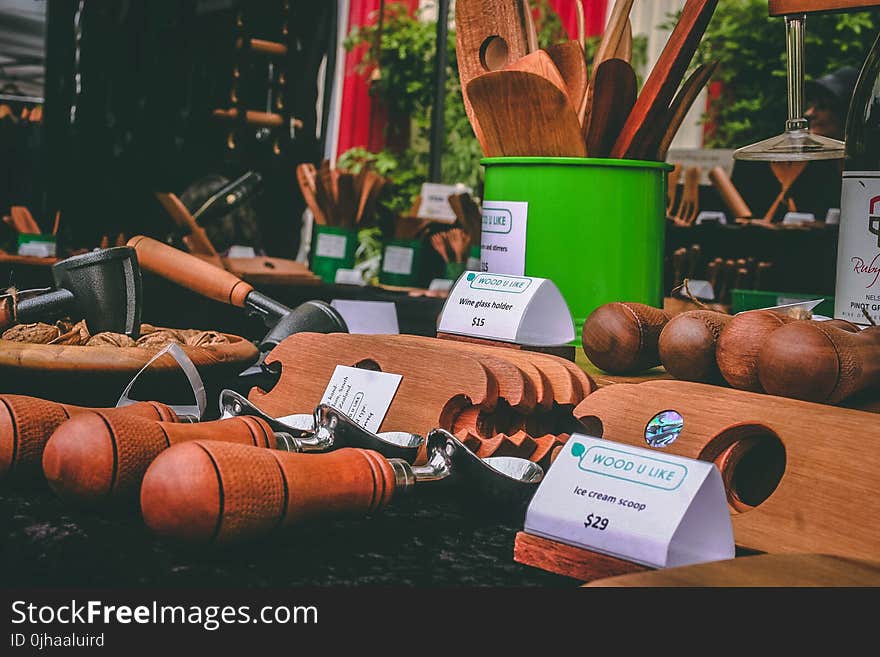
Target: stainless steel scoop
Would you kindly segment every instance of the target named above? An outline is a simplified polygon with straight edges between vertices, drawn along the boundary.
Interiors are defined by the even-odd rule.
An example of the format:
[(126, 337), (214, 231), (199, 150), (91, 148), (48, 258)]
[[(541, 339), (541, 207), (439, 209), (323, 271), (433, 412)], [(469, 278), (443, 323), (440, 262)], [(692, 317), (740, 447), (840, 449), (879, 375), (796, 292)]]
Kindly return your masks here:
[(274, 418), (264, 412), (242, 395), (232, 390), (223, 390), (220, 396), (220, 411), (223, 418), (247, 415), (259, 417), (268, 423), (274, 432), (289, 434), (292, 438), (292, 452), (325, 452), (346, 447), (353, 447), (372, 450), (392, 459), (401, 459), (409, 463), (414, 462), (425, 440), (422, 436), (406, 432), (387, 432), (373, 433), (356, 424), (353, 420), (333, 407), (323, 404), (318, 405), (312, 415), (303, 414)]

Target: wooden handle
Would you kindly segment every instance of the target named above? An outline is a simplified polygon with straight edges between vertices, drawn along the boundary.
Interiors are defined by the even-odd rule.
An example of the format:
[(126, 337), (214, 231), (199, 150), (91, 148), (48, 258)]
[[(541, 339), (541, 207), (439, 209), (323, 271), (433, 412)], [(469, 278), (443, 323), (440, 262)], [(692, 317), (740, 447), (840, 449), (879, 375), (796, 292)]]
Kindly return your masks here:
[[(37, 398), (17, 395), (1, 395), (0, 400), (0, 482), (8, 476), (32, 475), (38, 472), (45, 445), (54, 431), (70, 417), (93, 409), (61, 404)], [(140, 402), (118, 409), (111, 409), (114, 414), (177, 422), (177, 417), (169, 407), (157, 402)]]
[(758, 376), (767, 393), (809, 401), (837, 403), (858, 392), (870, 387), (880, 385), (880, 327), (872, 327), (858, 333), (835, 327), (829, 322), (797, 322), (774, 331), (758, 355)]
[(145, 236), (135, 236), (128, 241), (128, 246), (135, 248), (140, 266), (145, 269), (211, 299), (238, 307), (244, 307), (246, 298), (253, 290), (252, 286), (226, 271), (218, 268), (196, 257)]
[(721, 381), (721, 376), (716, 361), (716, 348), (719, 336), (732, 317), (723, 313), (705, 310), (695, 310), (683, 313), (671, 319), (662, 330), (659, 339), (658, 349), (661, 362), (669, 373), (677, 379), (708, 383)]
[(390, 463), (378, 453), (350, 448), (320, 455), (302, 455), (222, 443), (196, 441), (176, 446), (159, 456), (148, 469), (141, 490), (141, 507), (145, 523), (158, 534), (184, 540), (226, 542), (254, 537), (303, 520), (337, 513), (371, 513), (385, 506), (392, 498), (395, 488), (395, 477)]
[(189, 241), (191, 245), (190, 252), (214, 256), (218, 254), (203, 228), (199, 226), (195, 219), (186, 207), (176, 195), (171, 193), (158, 193), (154, 194), (162, 206), (176, 224), (188, 233)]
[(267, 422), (255, 417), (239, 417), (198, 424), (168, 424), (101, 410), (94, 413), (83, 413), (62, 424), (50, 437), (43, 454), (43, 471), (50, 486), (56, 494), (69, 501), (91, 503), (115, 499), (126, 499), (136, 495), (145, 471), (154, 458), (171, 445), (194, 440), (212, 440), (233, 442), (264, 448), (274, 447), (274, 435)]
[(711, 169), (709, 173), (709, 177), (725, 204), (734, 216), (734, 218), (744, 218), (753, 216), (751, 210), (734, 185), (724, 169), (716, 166)]
[[(756, 392), (763, 392), (764, 388), (758, 376), (758, 356), (773, 333), (782, 327), (793, 322), (804, 322), (766, 309), (741, 313), (735, 316), (726, 326), (719, 337), (716, 352), (717, 363), (722, 376), (732, 387)], [(831, 326), (845, 330), (858, 330), (853, 324), (832, 319)]]
[(662, 310), (641, 304), (614, 302), (602, 306), (594, 311), (583, 324), (582, 341), (585, 353), (591, 362), (601, 369), (612, 374), (622, 374), (640, 372), (660, 365), (658, 342), (662, 330), (670, 319), (669, 315)]

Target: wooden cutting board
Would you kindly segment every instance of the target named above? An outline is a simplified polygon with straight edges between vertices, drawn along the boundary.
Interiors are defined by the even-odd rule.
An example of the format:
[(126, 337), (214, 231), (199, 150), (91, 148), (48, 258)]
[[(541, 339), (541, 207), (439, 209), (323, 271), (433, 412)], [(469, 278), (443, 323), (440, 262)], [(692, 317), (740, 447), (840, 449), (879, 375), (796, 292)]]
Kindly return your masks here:
[[(731, 509), (736, 545), (764, 552), (805, 552), (837, 554), (848, 557), (880, 560), (880, 498), (876, 493), (880, 460), (880, 426), (874, 414), (683, 381), (655, 381), (638, 384), (617, 384), (595, 391), (576, 407), (574, 414), (593, 435), (649, 449), (719, 463), (733, 449), (751, 444), (755, 447), (737, 466), (722, 469), (730, 500), (742, 508), (742, 501), (753, 502), (768, 492), (770, 496), (742, 513)], [(650, 448), (645, 441), (645, 427), (656, 414), (676, 409), (685, 421), (679, 437), (665, 448)]]
[(251, 258), (223, 258), (222, 262), (226, 269), (240, 278), (254, 285), (311, 285), (320, 284), (321, 279), (308, 269), (304, 263), (288, 259), (260, 256)]
[(471, 357), (464, 355), (446, 362), (438, 361), (432, 350), (410, 345), (364, 345), (347, 334), (331, 334), (299, 333), (288, 337), (267, 355), (266, 364), (280, 363), (282, 368), (278, 383), (268, 393), (255, 388), (250, 391), (249, 399), (270, 415), (277, 417), (301, 413), (311, 413), (320, 401), (337, 365), (371, 365), (385, 372), (400, 374), (403, 378), (386, 416), (380, 427), (380, 431), (407, 431), (425, 434), (436, 427), (448, 427), (461, 410), (472, 404), (488, 409), (494, 408), (498, 400), (498, 384), (487, 368)]
[(733, 559), (688, 566), (656, 570), (600, 579), (589, 583), (588, 587), (849, 587), (880, 586), (880, 563), (830, 555), (817, 554), (750, 555)]

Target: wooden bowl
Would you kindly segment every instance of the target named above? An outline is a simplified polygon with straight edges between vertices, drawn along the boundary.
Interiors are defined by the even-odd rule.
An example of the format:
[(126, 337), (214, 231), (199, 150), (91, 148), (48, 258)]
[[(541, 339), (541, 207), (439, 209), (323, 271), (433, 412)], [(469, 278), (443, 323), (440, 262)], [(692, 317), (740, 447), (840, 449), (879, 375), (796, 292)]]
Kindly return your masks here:
[[(114, 406), (126, 385), (159, 350), (139, 347), (82, 346), (34, 344), (0, 339), (0, 392), (29, 395), (66, 403), (98, 407)], [(220, 389), (231, 379), (257, 360), (258, 350), (252, 343), (238, 336), (224, 334), (230, 340), (229, 344), (196, 347), (180, 345), (196, 366), (204, 382), (210, 407), (215, 406)], [(144, 373), (132, 391), (133, 397), (177, 403), (193, 398), (184, 381), (184, 376), (170, 354), (165, 354)]]

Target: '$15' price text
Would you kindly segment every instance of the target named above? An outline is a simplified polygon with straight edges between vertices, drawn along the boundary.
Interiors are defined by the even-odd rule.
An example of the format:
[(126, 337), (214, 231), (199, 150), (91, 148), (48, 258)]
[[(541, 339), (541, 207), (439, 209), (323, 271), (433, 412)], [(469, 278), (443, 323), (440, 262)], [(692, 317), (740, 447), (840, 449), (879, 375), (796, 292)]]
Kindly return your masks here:
[(473, 318), (472, 319), (472, 327), (481, 327), (485, 326), (485, 318), (479, 317), (475, 317)]
[(602, 517), (591, 513), (587, 515), (584, 524), (585, 528), (603, 531), (608, 527), (609, 522), (608, 518)]

